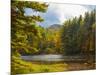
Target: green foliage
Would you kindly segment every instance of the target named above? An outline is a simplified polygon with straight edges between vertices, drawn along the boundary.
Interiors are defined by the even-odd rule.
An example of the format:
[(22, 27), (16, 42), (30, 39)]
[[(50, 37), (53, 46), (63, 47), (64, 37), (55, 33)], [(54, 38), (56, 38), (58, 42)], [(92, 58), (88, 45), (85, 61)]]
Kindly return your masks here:
[(65, 54), (70, 55), (84, 53), (92, 53), (89, 51), (93, 51), (95, 54), (95, 10), (93, 11), (90, 12), (92, 13), (87, 12), (85, 13), (85, 17), (82, 17), (81, 14), (79, 18), (76, 18), (76, 17), (71, 20), (67, 20), (64, 24), (63, 28), (62, 29), (62, 33), (61, 37), (62, 41), (62, 46)]
[(12, 75), (21, 74), (29, 73), (34, 71), (34, 68), (32, 67), (32, 63), (26, 62), (22, 60), (15, 56), (12, 56), (11, 70)]
[(28, 8), (32, 9), (34, 12), (34, 13), (38, 12), (42, 12), (42, 13), (46, 12), (46, 10), (48, 6), (47, 4), (43, 3), (34, 2), (28, 1), (12, 1), (11, 4), (11, 21), (12, 19), (11, 24), (11, 39), (12, 53), (24, 53), (22, 54), (29, 53), (33, 53), (31, 52), (36, 53), (37, 53), (38, 45), (39, 41), (42, 36), (43, 30), (43, 28), (37, 25), (37, 22), (42, 22), (43, 20), (38, 14), (37, 16), (35, 15), (32, 16), (28, 15), (26, 17), (25, 13), (25, 9)]

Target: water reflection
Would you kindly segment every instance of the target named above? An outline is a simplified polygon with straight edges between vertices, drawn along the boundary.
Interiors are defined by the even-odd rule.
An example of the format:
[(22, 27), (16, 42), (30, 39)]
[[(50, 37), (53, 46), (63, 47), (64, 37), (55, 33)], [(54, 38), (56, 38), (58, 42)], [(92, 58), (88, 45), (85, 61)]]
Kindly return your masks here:
[(76, 56), (70, 56), (56, 55), (50, 54), (48, 55), (40, 55), (26, 56), (22, 56), (20, 57), (24, 60), (33, 61), (76, 61), (74, 60), (81, 61), (85, 61), (85, 59), (86, 61), (85, 56), (78, 56), (80, 55)]

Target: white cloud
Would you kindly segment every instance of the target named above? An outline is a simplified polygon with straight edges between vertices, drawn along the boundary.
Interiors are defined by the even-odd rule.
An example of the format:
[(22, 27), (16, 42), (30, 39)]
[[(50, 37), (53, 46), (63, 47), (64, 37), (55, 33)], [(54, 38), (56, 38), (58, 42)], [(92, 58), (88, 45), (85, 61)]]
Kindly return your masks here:
[(95, 6), (91, 5), (80, 5), (68, 4), (64, 4), (50, 3), (46, 3), (49, 4), (47, 11), (44, 13), (36, 12), (33, 10), (29, 8), (26, 8), (25, 11), (25, 15), (31, 15), (29, 16), (36, 15), (40, 15), (44, 18), (44, 22), (40, 23), (39, 24), (44, 27), (47, 27), (54, 24), (62, 24), (66, 19), (70, 19), (76, 16), (79, 17), (77, 16), (84, 15), (85, 12), (89, 11), (89, 12), (93, 10), (94, 8), (95, 10)]
[(48, 12), (52, 12), (56, 14), (60, 23), (62, 23), (67, 19), (77, 16), (81, 15), (85, 15), (83, 14), (88, 11), (88, 8), (85, 7), (80, 5), (64, 4), (55, 4), (51, 3), (49, 6), (49, 8)]

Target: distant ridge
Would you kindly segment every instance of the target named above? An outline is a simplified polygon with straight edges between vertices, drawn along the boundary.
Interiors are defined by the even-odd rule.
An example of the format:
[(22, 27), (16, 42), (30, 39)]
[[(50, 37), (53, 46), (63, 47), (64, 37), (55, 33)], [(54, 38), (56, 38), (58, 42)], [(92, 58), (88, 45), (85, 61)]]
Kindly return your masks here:
[(51, 25), (51, 26), (47, 28), (48, 30), (57, 31), (62, 27), (60, 24), (55, 24)]

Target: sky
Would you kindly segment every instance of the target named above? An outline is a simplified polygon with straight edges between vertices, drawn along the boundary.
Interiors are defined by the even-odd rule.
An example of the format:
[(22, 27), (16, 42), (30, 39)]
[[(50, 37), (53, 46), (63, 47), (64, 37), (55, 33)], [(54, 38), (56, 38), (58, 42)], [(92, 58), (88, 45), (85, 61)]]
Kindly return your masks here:
[(38, 15), (39, 15), (43, 17), (44, 19), (44, 21), (40, 23), (37, 24), (39, 24), (43, 27), (49, 27), (50, 25), (57, 24), (61, 24), (66, 20), (70, 19), (76, 16), (77, 16), (77, 17), (81, 15), (82, 15), (83, 17), (85, 12), (89, 12), (95, 9), (97, 7), (94, 5), (82, 5), (70, 4), (66, 4), (52, 3), (48, 3), (49, 5), (47, 11), (45, 13), (41, 13), (37, 12), (37, 13), (33, 10), (29, 8), (26, 8), (25, 11), (25, 15), (35, 15), (33, 14)]

